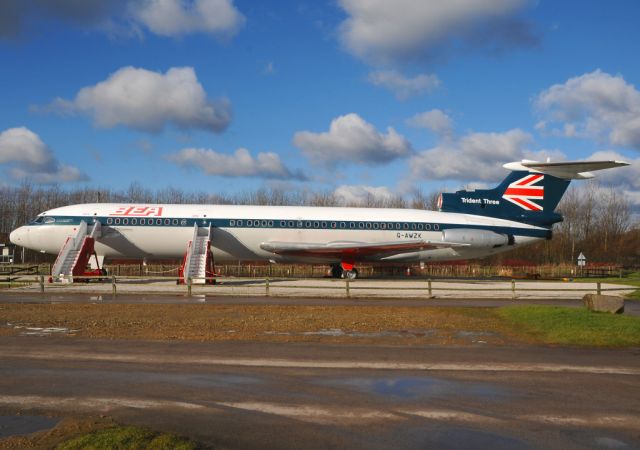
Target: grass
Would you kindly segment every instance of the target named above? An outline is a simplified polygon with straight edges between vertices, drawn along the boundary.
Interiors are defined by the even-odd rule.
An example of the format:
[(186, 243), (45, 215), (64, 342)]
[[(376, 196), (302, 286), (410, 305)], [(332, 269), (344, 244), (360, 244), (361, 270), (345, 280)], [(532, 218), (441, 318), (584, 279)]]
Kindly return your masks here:
[(594, 313), (584, 309), (544, 306), (514, 306), (497, 309), (497, 313), (505, 320), (516, 329), (518, 334), (527, 336), (537, 343), (565, 345), (572, 345), (600, 347), (640, 346), (640, 317), (623, 316), (604, 313)]
[(172, 434), (164, 434), (154, 432), (145, 428), (130, 426), (116, 426), (110, 428), (94, 431), (84, 435), (62, 442), (55, 447), (56, 450), (71, 450), (90, 449), (95, 450), (110, 449), (143, 450), (141, 449), (156, 450), (190, 450), (198, 448), (196, 444), (188, 439), (182, 438)]

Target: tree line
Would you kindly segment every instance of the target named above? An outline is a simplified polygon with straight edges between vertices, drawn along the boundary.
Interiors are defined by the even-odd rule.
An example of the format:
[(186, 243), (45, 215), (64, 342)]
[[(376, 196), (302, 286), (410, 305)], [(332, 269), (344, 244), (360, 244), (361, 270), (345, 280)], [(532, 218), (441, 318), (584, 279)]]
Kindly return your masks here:
[[(56, 207), (82, 203), (157, 203), (321, 206), (348, 206), (437, 210), (438, 192), (426, 193), (417, 190), (408, 198), (398, 196), (381, 198), (369, 195), (356, 203), (347, 203), (331, 191), (290, 191), (274, 188), (265, 188), (234, 194), (214, 194), (203, 192), (189, 192), (171, 187), (152, 191), (134, 182), (125, 190), (93, 188), (89, 187), (64, 189), (59, 186), (42, 186), (25, 182), (18, 186), (0, 186), (0, 243), (7, 242), (10, 231), (34, 219), (39, 213)], [(568, 189), (558, 208), (565, 220), (555, 226), (553, 239), (488, 258), (488, 263), (503, 263), (509, 260), (519, 260), (537, 264), (544, 263), (574, 263), (580, 252), (584, 253), (590, 262), (612, 263), (633, 266), (640, 266), (640, 224), (629, 203), (619, 191), (601, 186), (596, 182), (590, 182)], [(42, 261), (36, 254), (27, 253), (28, 257)]]

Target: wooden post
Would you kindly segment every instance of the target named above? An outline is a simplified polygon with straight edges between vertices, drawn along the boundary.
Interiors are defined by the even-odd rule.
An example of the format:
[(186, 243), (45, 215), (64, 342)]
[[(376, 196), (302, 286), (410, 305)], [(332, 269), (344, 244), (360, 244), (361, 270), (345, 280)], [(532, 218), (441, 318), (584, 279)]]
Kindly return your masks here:
[(268, 276), (265, 280), (265, 282), (266, 296), (269, 297), (270, 295), (270, 288), (269, 283), (269, 279)]
[(40, 275), (39, 278), (40, 292), (43, 293), (44, 293), (44, 275)]
[(187, 285), (188, 297), (191, 297), (192, 295), (192, 281), (191, 277), (188, 277), (187, 280)]
[(515, 300), (516, 298), (516, 294), (515, 281), (513, 278), (511, 281), (512, 299)]
[(348, 298), (352, 297), (350, 295), (350, 287), (349, 278), (345, 278), (346, 284), (346, 297)]
[(116, 276), (114, 275), (112, 275), (112, 296), (115, 298), (117, 295), (116, 280)]
[(601, 282), (597, 282), (597, 294), (600, 295), (601, 295)]
[(432, 281), (429, 277), (428, 282), (428, 294), (429, 298), (431, 298), (433, 297), (432, 292)]

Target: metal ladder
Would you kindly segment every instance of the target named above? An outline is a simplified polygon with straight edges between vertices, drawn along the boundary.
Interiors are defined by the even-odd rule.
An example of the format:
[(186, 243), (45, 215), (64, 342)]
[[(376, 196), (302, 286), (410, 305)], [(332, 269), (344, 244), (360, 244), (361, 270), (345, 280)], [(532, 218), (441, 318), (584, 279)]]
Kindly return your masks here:
[(211, 240), (211, 224), (207, 227), (199, 227), (195, 223), (193, 237), (188, 246), (183, 269), (183, 278), (185, 281), (191, 278), (193, 284), (205, 284), (209, 281), (206, 279), (209, 267), (208, 260), (212, 257), (210, 248)]
[(56, 260), (52, 267), (51, 276), (53, 280), (69, 283), (74, 282), (71, 276), (82, 274), (79, 272), (84, 272), (84, 267), (94, 250), (94, 243), (95, 239), (101, 236), (101, 226), (100, 222), (95, 222), (89, 234), (87, 233), (88, 227), (87, 223), (83, 219), (80, 223), (76, 231), (75, 235), (67, 237), (65, 243), (60, 251)]

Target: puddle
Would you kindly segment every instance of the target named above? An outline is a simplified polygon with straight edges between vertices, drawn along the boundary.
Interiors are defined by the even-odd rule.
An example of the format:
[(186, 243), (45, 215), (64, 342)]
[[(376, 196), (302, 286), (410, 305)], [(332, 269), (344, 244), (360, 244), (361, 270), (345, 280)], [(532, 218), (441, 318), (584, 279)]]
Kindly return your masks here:
[(471, 331), (461, 330), (455, 333), (455, 338), (460, 339), (465, 339), (471, 341), (472, 343), (483, 344), (487, 344), (486, 338), (497, 337), (500, 335), (490, 332)]
[(607, 437), (597, 437), (595, 440), (596, 444), (599, 448), (608, 449), (629, 449), (633, 447), (624, 442), (613, 438)]
[(1, 439), (13, 436), (30, 434), (35, 432), (52, 428), (57, 425), (60, 419), (40, 416), (31, 416), (27, 415), (15, 416), (6, 416), (0, 415), (0, 439)]
[(81, 330), (77, 329), (72, 329), (61, 327), (48, 327), (44, 328), (38, 327), (28, 327), (20, 325), (7, 324), (17, 330), (23, 330), (20, 334), (20, 336), (41, 336), (39, 337), (64, 334), (67, 335), (74, 335)]
[(263, 334), (270, 335), (303, 336), (318, 336), (341, 337), (369, 338), (382, 337), (393, 337), (410, 338), (417, 337), (432, 336), (436, 334), (436, 330), (407, 330), (391, 331), (369, 332), (359, 332), (334, 328), (324, 329), (316, 331), (301, 332), (299, 333), (285, 332), (267, 331)]
[(345, 388), (386, 397), (390, 397), (410, 399), (418, 399), (453, 396), (471, 396), (486, 399), (501, 399), (509, 395), (505, 389), (489, 384), (456, 382), (430, 377), (363, 377), (359, 378), (344, 378), (315, 380), (317, 384), (332, 386), (340, 388)]
[(452, 428), (438, 435), (438, 442), (446, 442), (446, 448), (451, 449), (467, 449), (471, 448), (501, 450), (502, 449), (514, 450), (521, 449), (528, 449), (532, 448), (528, 443), (511, 437), (482, 431), (460, 428)]

